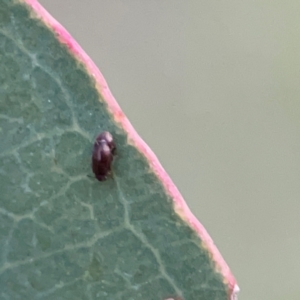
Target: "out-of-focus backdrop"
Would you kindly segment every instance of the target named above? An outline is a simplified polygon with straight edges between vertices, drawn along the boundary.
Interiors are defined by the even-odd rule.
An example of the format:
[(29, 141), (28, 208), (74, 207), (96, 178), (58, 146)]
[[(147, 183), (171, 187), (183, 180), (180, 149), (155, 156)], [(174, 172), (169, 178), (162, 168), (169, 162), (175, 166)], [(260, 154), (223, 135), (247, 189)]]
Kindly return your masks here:
[(149, 1), (127, 0), (39, 0), (48, 10), (73, 36), (96, 63), (105, 77), (115, 97), (138, 132), (154, 151), (188, 203), (191, 209), (208, 230), (237, 279), (241, 289), (239, 300), (300, 300), (300, 49), (300, 1), (271, 1), (263, 0), (245, 1), (153, 0)]

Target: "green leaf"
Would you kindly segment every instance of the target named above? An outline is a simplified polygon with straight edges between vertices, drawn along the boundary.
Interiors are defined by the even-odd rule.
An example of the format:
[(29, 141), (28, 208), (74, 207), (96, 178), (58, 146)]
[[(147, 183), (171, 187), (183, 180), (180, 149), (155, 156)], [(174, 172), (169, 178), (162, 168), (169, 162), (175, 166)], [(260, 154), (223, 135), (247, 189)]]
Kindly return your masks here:
[[(79, 46), (61, 26), (34, 0), (21, 1), (0, 0), (0, 217), (0, 299), (56, 299), (110, 299), (160, 299), (175, 298), (211, 300), (234, 299), (238, 287), (226, 264), (203, 227), (190, 212), (181, 196), (151, 151), (135, 132), (115, 101), (99, 71)], [(112, 167), (112, 174), (106, 181), (100, 182), (91, 177), (91, 156), (94, 138), (104, 130), (111, 132), (116, 143), (117, 151)]]

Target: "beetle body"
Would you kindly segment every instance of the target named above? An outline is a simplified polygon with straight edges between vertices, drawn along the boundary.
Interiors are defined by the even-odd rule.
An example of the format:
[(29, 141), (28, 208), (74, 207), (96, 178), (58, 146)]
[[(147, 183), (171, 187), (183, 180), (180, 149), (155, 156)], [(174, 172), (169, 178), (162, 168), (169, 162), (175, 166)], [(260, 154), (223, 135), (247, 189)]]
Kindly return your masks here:
[(111, 171), (111, 164), (113, 160), (115, 150), (115, 146), (112, 135), (108, 132), (102, 132), (102, 133), (98, 135), (95, 141), (94, 146), (92, 158), (92, 169), (95, 176), (99, 181), (104, 181), (110, 173)]

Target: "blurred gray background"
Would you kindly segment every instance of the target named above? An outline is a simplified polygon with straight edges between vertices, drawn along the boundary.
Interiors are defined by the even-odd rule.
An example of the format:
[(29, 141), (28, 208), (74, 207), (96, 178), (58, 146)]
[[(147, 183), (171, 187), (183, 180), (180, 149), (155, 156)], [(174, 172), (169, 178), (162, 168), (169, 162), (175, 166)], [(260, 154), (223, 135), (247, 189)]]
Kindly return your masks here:
[(48, 10), (73, 36), (96, 63), (105, 77), (115, 97), (138, 132), (154, 151), (188, 203), (191, 209), (208, 230), (235, 276), (241, 289), (239, 299), (300, 300), (300, 102), (300, 1), (277, 1), (257, 0), (253, 1), (145, 0), (39, 0)]

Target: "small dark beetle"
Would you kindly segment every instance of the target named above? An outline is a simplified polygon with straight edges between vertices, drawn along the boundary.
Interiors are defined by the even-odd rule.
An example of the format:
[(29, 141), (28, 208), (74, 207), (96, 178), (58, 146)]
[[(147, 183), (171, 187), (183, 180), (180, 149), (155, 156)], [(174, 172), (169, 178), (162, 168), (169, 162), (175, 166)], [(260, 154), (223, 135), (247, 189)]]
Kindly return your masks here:
[(111, 164), (113, 160), (113, 156), (116, 148), (113, 139), (112, 135), (108, 132), (105, 131), (98, 135), (94, 144), (94, 146), (92, 158), (92, 169), (95, 176), (99, 181), (104, 181), (106, 178), (108, 174), (109, 176), (111, 169)]

